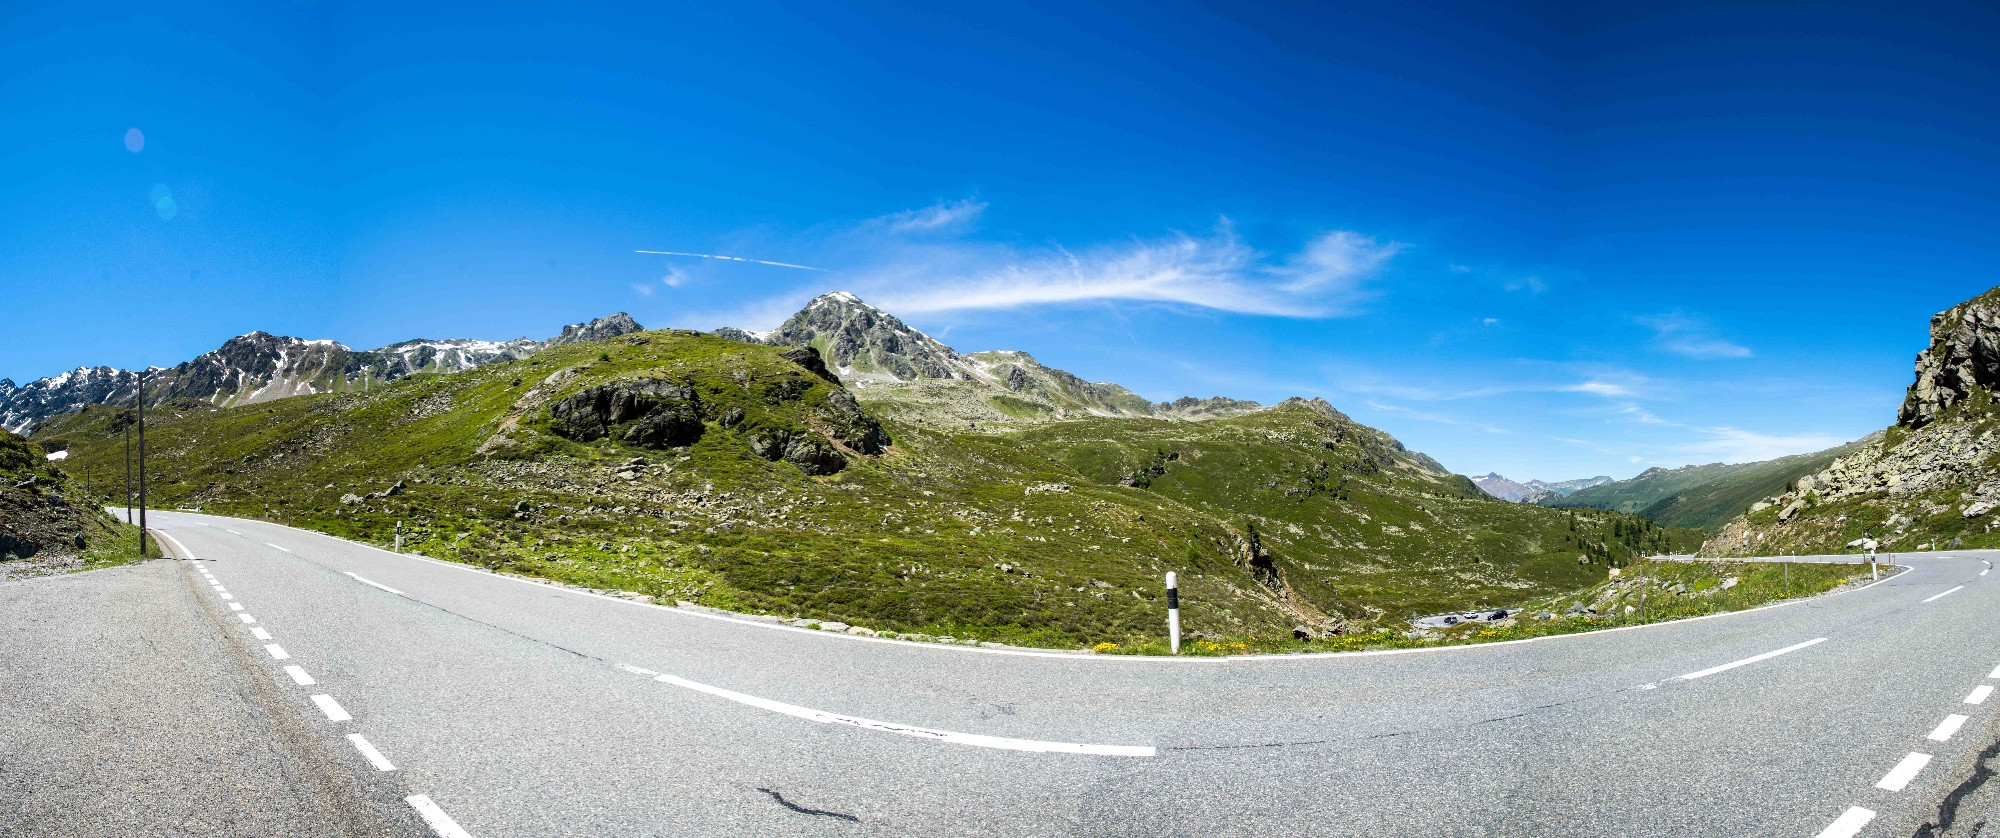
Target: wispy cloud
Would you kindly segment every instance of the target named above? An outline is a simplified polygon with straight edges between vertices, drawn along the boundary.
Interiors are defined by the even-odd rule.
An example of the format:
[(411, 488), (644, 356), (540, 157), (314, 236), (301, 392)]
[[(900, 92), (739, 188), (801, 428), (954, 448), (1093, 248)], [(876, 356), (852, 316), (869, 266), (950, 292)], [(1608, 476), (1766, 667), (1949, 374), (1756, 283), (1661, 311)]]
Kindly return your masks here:
[(1507, 430), (1488, 423), (1461, 419), (1434, 413), (1416, 410), (1409, 407), (1384, 403), (1374, 399), (1365, 399), (1363, 405), (1378, 411), (1392, 413), (1415, 420), (1454, 426), (1475, 428), (1491, 434), (1507, 434)]
[(689, 275), (684, 271), (678, 268), (670, 267), (667, 271), (661, 278), (661, 282), (667, 286), (677, 288), (681, 287), (689, 280)]
[(1654, 345), (1661, 350), (1686, 357), (1701, 360), (1752, 358), (1753, 352), (1748, 348), (1715, 335), (1707, 324), (1699, 320), (1680, 313), (1669, 313), (1657, 316), (1636, 318), (1637, 322), (1654, 330), (1655, 334)]
[(634, 292), (642, 296), (651, 296), (655, 293), (655, 289), (650, 284), (635, 283), (630, 286)]
[(635, 250), (634, 253), (699, 258), (713, 260), (729, 261), (824, 272), (826, 269), (790, 263), (724, 255), (689, 252), (660, 251), (651, 250)]
[(986, 202), (970, 199), (951, 202), (943, 202), (922, 208), (902, 211), (875, 219), (877, 223), (896, 233), (919, 233), (961, 228), (972, 223), (989, 207)]
[(1699, 429), (1702, 439), (1679, 446), (1679, 450), (1696, 462), (1710, 462), (1745, 463), (1825, 450), (1850, 441), (1830, 434), (1767, 435), (1726, 426)]
[(1184, 235), (1075, 251), (1059, 248), (1029, 255), (1008, 251), (932, 251), (910, 254), (920, 257), (950, 257), (934, 269), (893, 260), (856, 282), (890, 310), (918, 313), (1102, 301), (1129, 301), (1180, 304), (1238, 313), (1303, 318), (1350, 316), (1370, 294), (1362, 285), (1386, 266), (1402, 246), (1343, 230), (1323, 234), (1289, 257), (1275, 260), (1246, 245), (1226, 226), (1207, 239)]

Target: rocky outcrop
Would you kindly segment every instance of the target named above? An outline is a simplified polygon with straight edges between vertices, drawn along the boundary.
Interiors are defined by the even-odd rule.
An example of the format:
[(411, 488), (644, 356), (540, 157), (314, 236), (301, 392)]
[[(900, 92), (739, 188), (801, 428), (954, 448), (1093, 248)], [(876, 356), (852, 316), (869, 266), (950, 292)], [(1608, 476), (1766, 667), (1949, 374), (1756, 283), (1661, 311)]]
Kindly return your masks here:
[(846, 467), (847, 461), (834, 446), (821, 437), (806, 431), (781, 428), (760, 428), (750, 434), (748, 440), (752, 453), (767, 460), (789, 462), (808, 475), (825, 475), (837, 472)]
[(802, 367), (823, 379), (837, 385), (841, 383), (839, 379), (826, 365), (816, 350), (809, 346), (789, 349), (781, 352), (780, 356)]
[(1989, 398), (2000, 381), (2000, 288), (1935, 315), (1930, 324), (1931, 344), (1917, 356), (1914, 380), (1898, 413), (1898, 425), (1918, 429), (1935, 421), (1948, 409), (1976, 396)]
[(559, 400), (549, 407), (556, 434), (578, 442), (587, 442), (614, 435), (628, 444), (650, 448), (685, 447), (700, 439), (705, 428), (699, 397), (690, 386), (662, 379), (641, 379), (591, 387)]
[(641, 331), (642, 327), (628, 314), (620, 312), (610, 316), (598, 318), (585, 323), (564, 326), (559, 335), (547, 341), (547, 346), (558, 346), (593, 341), (606, 340)]
[(1760, 554), (1799, 546), (1838, 547), (1852, 539), (1854, 527), (1889, 549), (1945, 544), (1959, 537), (1985, 537), (1995, 526), (1984, 519), (2000, 502), (2000, 428), (1996, 428), (1992, 390), (2000, 383), (2000, 287), (1931, 318), (1931, 344), (1916, 358), (1915, 378), (1898, 413), (1897, 424), (1816, 473), (1799, 478), (1784, 491), (1756, 502), (1749, 512), (1726, 526), (1704, 551), (1716, 555)]

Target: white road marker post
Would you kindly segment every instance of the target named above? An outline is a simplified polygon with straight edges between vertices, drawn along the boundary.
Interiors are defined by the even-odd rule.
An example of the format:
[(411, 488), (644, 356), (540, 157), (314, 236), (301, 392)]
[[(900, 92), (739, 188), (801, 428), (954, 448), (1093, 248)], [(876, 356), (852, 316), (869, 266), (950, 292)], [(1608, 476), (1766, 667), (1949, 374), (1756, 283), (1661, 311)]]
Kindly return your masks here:
[(1170, 571), (1166, 576), (1166, 588), (1168, 608), (1168, 623), (1171, 654), (1178, 654), (1180, 643), (1180, 620), (1177, 581), (1175, 573)]
[(1868, 557), (1871, 568), (1871, 581), (1879, 581), (1879, 566), (1877, 563), (1876, 552), (1877, 544), (1872, 540), (1866, 540), (1863, 545)]
[(402, 545), (402, 523), (399, 519), (396, 524), (394, 548), (394, 552), (400, 553)]

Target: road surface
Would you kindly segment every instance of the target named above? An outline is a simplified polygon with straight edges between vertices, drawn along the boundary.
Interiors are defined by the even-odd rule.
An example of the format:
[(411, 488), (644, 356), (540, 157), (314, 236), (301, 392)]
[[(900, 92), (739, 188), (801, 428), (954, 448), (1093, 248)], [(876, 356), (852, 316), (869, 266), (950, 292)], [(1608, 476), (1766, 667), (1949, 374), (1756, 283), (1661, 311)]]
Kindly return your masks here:
[[(1991, 687), (2000, 686), (2000, 580), (1983, 551), (1899, 555), (1912, 570), (1866, 589), (1739, 614), (1528, 642), (1382, 654), (1184, 660), (1026, 653), (864, 639), (592, 596), (260, 522), (158, 511), (151, 520), (182, 559), (0, 586), (0, 622), (11, 641), (0, 659), (0, 833), (68, 835), (430, 834), (482, 836), (857, 835), (1879, 836), (1916, 834), (1949, 801), (1984, 801), (1974, 767), (2000, 737)], [(1961, 826), (1995, 812), (1955, 812)]]

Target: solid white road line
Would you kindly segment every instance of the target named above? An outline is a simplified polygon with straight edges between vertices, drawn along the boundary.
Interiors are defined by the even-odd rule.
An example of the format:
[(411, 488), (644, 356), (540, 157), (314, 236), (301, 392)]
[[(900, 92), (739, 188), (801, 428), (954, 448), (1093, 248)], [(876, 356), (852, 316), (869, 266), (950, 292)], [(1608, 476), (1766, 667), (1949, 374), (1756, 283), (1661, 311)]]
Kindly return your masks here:
[(236, 602), (226, 603), (231, 611), (239, 611), (243, 610), (243, 604)]
[(1852, 838), (1877, 816), (1875, 811), (1856, 806), (1848, 809), (1838, 818), (1815, 837), (1817, 838)]
[(1809, 647), (1825, 641), (1827, 638), (1822, 637), (1718, 666), (1678, 676), (1682, 680), (1694, 680), (1772, 658)]
[(254, 637), (259, 640), (263, 640), (267, 641), (273, 638), (267, 630), (260, 626), (252, 627), (252, 632)]
[(999, 749), (1035, 752), (1085, 754), (1112, 756), (1151, 757), (1156, 755), (1155, 747), (1082, 744), (1009, 738), (931, 729), (836, 714), (749, 695), (684, 679), (668, 674), (660, 674), (655, 680), (766, 710), (819, 723), (835, 723), (936, 741)]
[(330, 695), (322, 694), (315, 694), (310, 697), (313, 702), (325, 715), (329, 721), (337, 722), (353, 720), (351, 715), (334, 699)]
[(373, 767), (380, 771), (386, 772), (395, 770), (395, 766), (388, 761), (385, 756), (370, 743), (360, 734), (347, 734), (346, 737)]
[(406, 594), (400, 591), (364, 578), (351, 572), (343, 572), (358, 582), (401, 596)]
[(1990, 685), (1981, 685), (1974, 688), (1963, 701), (1962, 703), (1976, 705), (1983, 704), (1993, 693), (1994, 687)]
[(288, 549), (278, 545), (269, 543), (267, 541), (266, 545), (278, 550), (289, 553), (293, 552)]
[(285, 660), (291, 657), (280, 645), (274, 643), (265, 645), (266, 650), (275, 660)]
[(251, 624), (256, 622), (256, 620), (253, 616), (246, 613), (239, 613), (238, 616), (241, 621), (246, 624)]
[(286, 665), (283, 670), (294, 680), (295, 684), (302, 686), (308, 686), (316, 684), (315, 679), (300, 666), (296, 665)]
[(1943, 592), (1922, 600), (1922, 603), (1929, 603), (1942, 598), (1963, 589), (1963, 584)]
[(1941, 742), (1948, 741), (1965, 723), (1969, 717), (1958, 714), (1950, 714), (1926, 737), (1931, 740)]
[(406, 797), (405, 801), (417, 811), (426, 823), (439, 838), (472, 838), (469, 834), (427, 796), (419, 794)]
[(1876, 784), (1876, 788), (1892, 792), (1898, 792), (1904, 789), (1928, 763), (1932, 759), (1931, 755), (1913, 752), (1905, 757)]

